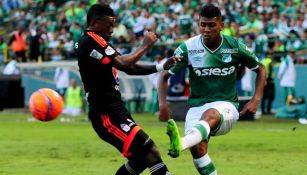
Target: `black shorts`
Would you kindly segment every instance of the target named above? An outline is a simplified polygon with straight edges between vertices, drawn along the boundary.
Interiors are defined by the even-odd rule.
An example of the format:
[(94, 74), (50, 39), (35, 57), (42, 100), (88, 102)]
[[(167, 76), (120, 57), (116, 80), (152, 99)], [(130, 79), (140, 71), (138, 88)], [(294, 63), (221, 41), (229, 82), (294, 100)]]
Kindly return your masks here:
[(121, 152), (123, 156), (128, 158), (131, 157), (138, 157), (143, 145), (150, 140), (149, 136), (135, 123), (130, 114), (125, 108), (121, 108), (115, 111), (109, 112), (94, 112), (90, 110), (89, 115), (92, 125), (94, 129), (100, 138), (115, 147)]

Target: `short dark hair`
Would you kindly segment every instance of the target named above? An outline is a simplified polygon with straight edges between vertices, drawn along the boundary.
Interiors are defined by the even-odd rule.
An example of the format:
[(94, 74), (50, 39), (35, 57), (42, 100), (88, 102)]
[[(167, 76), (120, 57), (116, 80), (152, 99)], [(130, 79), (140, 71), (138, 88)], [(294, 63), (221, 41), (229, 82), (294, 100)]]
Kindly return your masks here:
[(94, 20), (98, 18), (102, 18), (106, 16), (110, 16), (114, 17), (115, 15), (115, 14), (112, 8), (107, 4), (95, 4), (91, 6), (87, 14), (87, 25), (89, 26), (92, 20)]
[(204, 5), (201, 9), (200, 13), (200, 17), (206, 17), (210, 18), (217, 17), (222, 17), (220, 9), (216, 6), (212, 4), (208, 4)]

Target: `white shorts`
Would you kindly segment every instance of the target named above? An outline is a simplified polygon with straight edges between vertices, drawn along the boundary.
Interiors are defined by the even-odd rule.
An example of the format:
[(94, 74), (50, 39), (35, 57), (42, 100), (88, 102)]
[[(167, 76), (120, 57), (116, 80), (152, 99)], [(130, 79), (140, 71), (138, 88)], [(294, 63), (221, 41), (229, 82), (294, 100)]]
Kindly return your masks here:
[(215, 130), (211, 130), (210, 133), (211, 136), (227, 134), (231, 129), (234, 122), (235, 123), (239, 118), (239, 113), (235, 106), (232, 103), (224, 101), (216, 101), (218, 102), (213, 102), (204, 104), (203, 106), (190, 108), (187, 114), (185, 121), (185, 133), (188, 133), (191, 128), (196, 124), (198, 123), (201, 118), (202, 114), (207, 110), (211, 108), (216, 109), (221, 115), (221, 121), (219, 125)]

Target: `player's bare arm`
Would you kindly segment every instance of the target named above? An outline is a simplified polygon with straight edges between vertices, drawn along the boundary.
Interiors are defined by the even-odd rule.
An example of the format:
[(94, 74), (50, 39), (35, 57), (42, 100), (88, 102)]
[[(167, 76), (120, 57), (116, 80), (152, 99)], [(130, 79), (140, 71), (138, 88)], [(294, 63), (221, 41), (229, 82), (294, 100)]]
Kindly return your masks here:
[(181, 61), (181, 57), (178, 57), (174, 56), (172, 57), (167, 59), (164, 63), (161, 63), (157, 65), (150, 65), (134, 64), (128, 67), (121, 67), (117, 65), (116, 68), (128, 74), (129, 75), (146, 75), (161, 71), (165, 70), (169, 70), (172, 67), (178, 62)]
[(146, 32), (146, 33), (143, 40), (142, 45), (133, 52), (129, 54), (115, 57), (114, 61), (117, 66), (118, 67), (124, 69), (134, 64), (139, 60), (140, 60), (143, 55), (144, 55), (146, 51), (148, 51), (157, 40), (157, 37), (155, 33), (151, 32)]
[(169, 70), (169, 69), (177, 64), (177, 62), (180, 62), (182, 58), (182, 56), (173, 56), (169, 58), (168, 58), (166, 62), (162, 65), (163, 70)]
[(258, 106), (258, 104), (261, 99), (263, 92), (264, 87), (266, 83), (266, 74), (264, 66), (261, 64), (260, 64), (258, 69), (254, 71), (257, 73), (256, 79), (256, 83), (255, 92), (252, 98), (244, 107), (240, 112), (240, 116), (244, 115), (245, 114), (252, 113), (256, 113)]
[(161, 119), (165, 119), (165, 120), (169, 119), (171, 114), (167, 102), (166, 98), (167, 96), (168, 86), (167, 82), (170, 76), (172, 75), (169, 72), (165, 71), (163, 72), (162, 72), (159, 78), (158, 83), (158, 91), (159, 109), (159, 118)]

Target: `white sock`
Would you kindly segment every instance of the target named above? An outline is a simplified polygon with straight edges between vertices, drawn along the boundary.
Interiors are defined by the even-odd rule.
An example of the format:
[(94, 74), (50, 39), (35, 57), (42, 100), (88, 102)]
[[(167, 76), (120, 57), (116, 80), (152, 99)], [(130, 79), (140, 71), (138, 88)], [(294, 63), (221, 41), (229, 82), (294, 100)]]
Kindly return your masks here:
[(204, 155), (203, 157), (196, 159), (193, 160), (195, 166), (200, 174), (201, 175), (217, 175), (217, 172), (211, 160), (211, 159), (208, 154)]
[(208, 123), (206, 121), (200, 120), (190, 131), (190, 132), (185, 135), (182, 139), (182, 149), (184, 150), (188, 148), (190, 148), (201, 142), (203, 140), (207, 139), (208, 136), (210, 132), (210, 128)]

